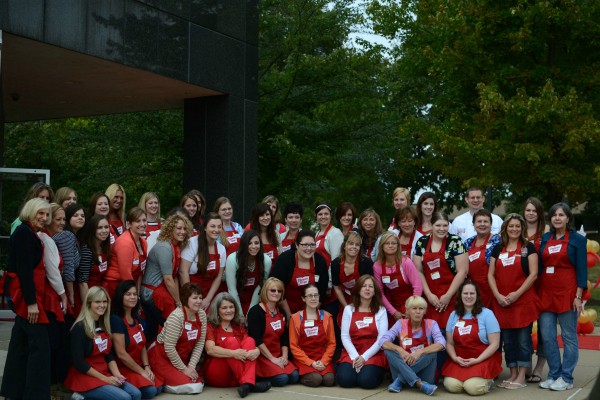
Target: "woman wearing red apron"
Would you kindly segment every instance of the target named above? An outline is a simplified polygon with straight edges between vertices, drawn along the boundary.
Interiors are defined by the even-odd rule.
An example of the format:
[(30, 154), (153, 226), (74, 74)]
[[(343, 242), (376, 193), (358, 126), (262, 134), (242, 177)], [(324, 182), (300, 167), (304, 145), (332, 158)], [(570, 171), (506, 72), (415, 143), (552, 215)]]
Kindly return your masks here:
[[(525, 218), (527, 230), (527, 238), (534, 245), (539, 256), (540, 254), (541, 238), (544, 233), (549, 231), (550, 227), (545, 223), (545, 213), (543, 205), (540, 200), (534, 197), (530, 197), (525, 201), (521, 215)], [(531, 372), (531, 376), (526, 380), (531, 383), (539, 383), (543, 380), (542, 377), (543, 370), (546, 363), (546, 359), (543, 347), (543, 341), (541, 329), (537, 329), (537, 361), (535, 366)], [(540, 279), (537, 279), (534, 284), (535, 289), (539, 294), (539, 289)], [(540, 325), (538, 319), (538, 327)]]
[(260, 290), (270, 273), (271, 267), (271, 260), (263, 253), (259, 235), (253, 230), (247, 230), (242, 236), (238, 251), (230, 255), (227, 259), (225, 271), (227, 285), (229, 294), (235, 299), (236, 305), (240, 311), (241, 324), (245, 326), (246, 316), (250, 308), (259, 303), (260, 299)]
[(148, 259), (148, 266), (142, 280), (142, 286), (140, 290), (142, 303), (147, 322), (145, 335), (148, 341), (152, 342), (158, 333), (159, 326), (163, 326), (165, 321), (180, 303), (178, 270), (181, 263), (181, 258), (180, 254), (181, 248), (187, 246), (192, 230), (191, 222), (186, 218), (178, 214), (174, 214), (167, 218), (163, 225), (156, 243), (150, 252)]
[(179, 275), (180, 285), (189, 282), (194, 282), (202, 288), (203, 298), (201, 309), (207, 310), (214, 296), (221, 291), (220, 289), (224, 273), (226, 258), (226, 250), (224, 246), (217, 241), (222, 231), (222, 223), (219, 215), (210, 211), (206, 217), (205, 223), (199, 235), (192, 238), (186, 247), (181, 251), (181, 266), (179, 270)]
[(70, 333), (72, 365), (69, 370), (64, 384), (66, 388), (82, 395), (85, 399), (96, 400), (114, 399), (119, 400), (141, 400), (141, 393), (136, 387), (132, 385), (120, 371), (115, 360), (113, 351), (111, 352), (112, 344), (109, 318), (110, 304), (107, 291), (101, 287), (96, 286), (89, 289), (80, 313)]
[(309, 387), (331, 386), (335, 384), (334, 368), (332, 359), (336, 346), (333, 318), (329, 313), (318, 309), (319, 303), (319, 294), (318, 289), (313, 283), (303, 287), (302, 298), (306, 305), (305, 309), (294, 314), (291, 319), (289, 332), (290, 348), (294, 357), (293, 362), (299, 370), (300, 382)]
[(355, 225), (355, 221), (357, 217), (357, 213), (356, 209), (352, 203), (348, 202), (341, 202), (336, 210), (336, 220), (338, 221), (338, 225), (344, 237), (351, 231), (357, 231), (358, 229)]
[(387, 231), (382, 235), (379, 244), (377, 260), (373, 266), (373, 271), (375, 279), (382, 293), (382, 300), (385, 307), (391, 318), (389, 322), (394, 322), (405, 317), (405, 301), (411, 296), (421, 296), (422, 292), (422, 285), (419, 274), (410, 258), (403, 256), (399, 238), (395, 233)]
[(417, 216), (415, 211), (410, 205), (396, 210), (394, 217), (395, 224), (398, 228), (394, 232), (399, 236), (402, 251), (402, 255), (412, 259), (417, 241), (423, 235), (416, 230)]
[(256, 382), (256, 361), (260, 354), (253, 338), (249, 336), (241, 323), (239, 309), (235, 300), (229, 293), (223, 292), (217, 295), (211, 305), (206, 341), (206, 352), (208, 356), (203, 363), (204, 378), (207, 385), (218, 387), (229, 387), (238, 386), (237, 391), (241, 398), (246, 397), (249, 392), (264, 392), (270, 389), (271, 385), (269, 381), (262, 381)]
[[(116, 183), (113, 183), (106, 188), (105, 193), (109, 200), (109, 205), (110, 207), (108, 217), (109, 222), (118, 237), (125, 232), (125, 227), (126, 195), (124, 187)], [(144, 228), (144, 235), (145, 233), (145, 226)]]
[(489, 392), (495, 378), (502, 372), (502, 363), (501, 354), (498, 350), (500, 342), (500, 327), (492, 311), (483, 307), (478, 289), (475, 283), (469, 281), (462, 284), (459, 289), (459, 294), (455, 309), (452, 313), (448, 321), (446, 337), (448, 358), (441, 369), (444, 377), (444, 386), (450, 393), (459, 393), (463, 391), (470, 395), (481, 395)]
[(296, 368), (289, 360), (289, 339), (285, 315), (280, 307), (284, 294), (284, 287), (283, 282), (276, 278), (271, 277), (265, 282), (260, 294), (261, 302), (250, 309), (248, 316), (248, 333), (254, 340), (261, 354), (257, 359), (256, 372), (257, 377), (269, 381), (274, 386), (283, 386), (298, 382), (299, 376)]
[(296, 250), (287, 252), (281, 255), (277, 260), (271, 271), (271, 276), (277, 278), (283, 282), (285, 286), (286, 294), (281, 306), (289, 320), (292, 314), (303, 308), (303, 303), (301, 297), (301, 293), (302, 287), (310, 283), (316, 284), (321, 295), (321, 300), (325, 299), (329, 277), (325, 259), (320, 255), (315, 253), (316, 245), (313, 232), (308, 230), (303, 230), (299, 232), (296, 241)]
[[(407, 299), (405, 304), (407, 318), (398, 320), (389, 331), (385, 333), (379, 342), (384, 350), (392, 375), (393, 382), (388, 387), (388, 391), (396, 393), (400, 392), (403, 386), (415, 387), (427, 395), (432, 395), (436, 391), (435, 378), (437, 352), (444, 350), (446, 342), (437, 324), (434, 320), (424, 318), (427, 308), (427, 302), (421, 296), (412, 296)], [(393, 343), (397, 339), (398, 345)]]
[[(88, 219), (95, 215), (100, 215), (105, 216), (108, 221), (108, 217), (110, 210), (110, 202), (108, 198), (104, 193), (98, 192), (92, 196), (87, 214), (86, 215)], [(118, 235), (111, 224), (110, 229), (110, 241), (111, 247), (115, 242)]]
[(336, 376), (338, 384), (342, 387), (349, 388), (357, 386), (366, 389), (373, 389), (381, 384), (387, 363), (384, 353), (380, 349), (379, 341), (388, 328), (386, 311), (382, 304), (380, 290), (372, 275), (363, 275), (358, 280), (352, 292), (352, 303), (345, 307), (342, 320), (341, 336), (344, 348), (340, 357)]
[(140, 305), (138, 301), (138, 293), (134, 280), (120, 282), (115, 292), (112, 314), (110, 318), (112, 333), (112, 338), (119, 369), (128, 382), (140, 390), (143, 399), (151, 399), (158, 393), (154, 381), (154, 377), (146, 349), (146, 338), (141, 318), (139, 318)]
[(483, 303), (486, 307), (491, 309), (494, 301), (494, 297), (490, 288), (488, 281), (488, 274), (490, 258), (492, 251), (501, 240), (500, 234), (491, 234), (492, 220), (492, 214), (486, 209), (480, 209), (473, 214), (473, 224), (477, 234), (464, 242), (464, 247), (468, 250), (469, 268), (468, 278), (476, 283), (479, 287)]
[(202, 301), (201, 288), (196, 284), (189, 282), (180, 287), (180, 301), (183, 306), (175, 309), (167, 319), (163, 329), (148, 350), (149, 361), (155, 376), (154, 382), (157, 387), (164, 386), (164, 392), (178, 394), (196, 394), (202, 392), (204, 384), (197, 371), (197, 365), (203, 352), (207, 326), (206, 315), (201, 308)]
[[(586, 239), (573, 229), (574, 218), (569, 207), (564, 203), (557, 203), (551, 207), (548, 214), (551, 222), (551, 231), (543, 235), (540, 248), (541, 258), (539, 273), (539, 294), (542, 304), (539, 329), (541, 329), (545, 353), (548, 362), (549, 370), (547, 380), (540, 383), (540, 387), (558, 391), (567, 390), (573, 388), (573, 373), (578, 360), (578, 341), (576, 331), (578, 315), (583, 311), (582, 296), (584, 291), (587, 287), (587, 268)], [(557, 341), (557, 321), (561, 328), (561, 334), (564, 345), (564, 351), (562, 363)]]
[(417, 219), (418, 223), (417, 227), (417, 231), (423, 235), (431, 234), (432, 228), (432, 224), (431, 220), (433, 215), (438, 211), (438, 205), (436, 195), (432, 192), (423, 192), (420, 196), (417, 202), (416, 209)]
[(226, 257), (238, 250), (240, 243), (241, 237), (244, 231), (242, 226), (239, 223), (232, 221), (233, 209), (230, 200), (225, 197), (219, 197), (215, 202), (213, 212), (217, 213), (220, 217), (223, 225), (223, 230), (219, 239), (226, 249)]
[(110, 241), (109, 236), (110, 230), (108, 221), (106, 217), (101, 215), (95, 215), (88, 220), (81, 236), (81, 246), (79, 267), (77, 271), (77, 285), (76, 290), (79, 294), (76, 298), (76, 313), (78, 314), (81, 306), (87, 294), (88, 289), (93, 286), (102, 286), (105, 275), (108, 269), (110, 249)]
[(138, 207), (142, 208), (146, 213), (147, 217), (147, 224), (145, 233), (144, 238), (146, 239), (150, 236), (151, 232), (153, 232), (161, 230), (162, 224), (160, 214), (160, 204), (159, 199), (157, 194), (153, 192), (145, 192), (140, 198), (138, 205)]
[[(408, 189), (401, 187), (396, 187), (393, 192), (393, 205), (396, 213), (396, 211), (405, 207), (410, 206), (411, 202), (411, 195)], [(393, 218), (388, 228), (388, 231), (398, 231), (399, 227), (395, 218)]]
[(522, 216), (518, 214), (509, 214), (501, 227), (501, 233), (502, 241), (494, 248), (490, 259), (489, 274), (489, 283), (495, 300), (492, 308), (502, 330), (501, 336), (504, 347), (506, 363), (511, 373), (508, 379), (498, 385), (510, 389), (517, 389), (525, 387), (526, 370), (531, 368), (531, 356), (533, 349), (531, 334), (533, 321), (537, 320), (540, 308), (539, 299), (532, 284), (537, 280), (538, 262), (538, 255), (533, 244), (529, 243), (526, 237), (525, 222)]
[(369, 208), (361, 213), (358, 222), (358, 231), (362, 239), (362, 253), (374, 261), (375, 259), (373, 253), (377, 242), (383, 231), (380, 217), (373, 209)]
[(48, 337), (48, 320), (43, 307), (46, 274), (44, 264), (44, 246), (36, 233), (44, 228), (50, 217), (50, 204), (41, 198), (34, 198), (25, 203), (19, 215), (21, 223), (10, 236), (7, 270), (0, 282), (3, 293), (9, 300), (9, 304), (16, 314), (8, 350), (0, 393), (7, 398), (38, 399), (50, 399), (50, 369), (38, 366), (48, 366), (50, 362), (50, 347)]
[(142, 276), (146, 268), (147, 256), (147, 243), (143, 237), (146, 227), (146, 214), (140, 207), (133, 207), (127, 214), (127, 221), (129, 225), (129, 229), (118, 237), (112, 248), (109, 267), (104, 280), (104, 286), (111, 296), (119, 283), (124, 280), (134, 280), (140, 288)]
[(270, 258), (273, 265), (280, 253), (280, 248), (279, 233), (276, 228), (274, 219), (271, 208), (265, 203), (259, 203), (252, 208), (249, 226), (246, 227), (246, 230), (251, 229), (256, 231), (260, 236), (264, 254)]
[(281, 252), (282, 253), (289, 250), (293, 247), (302, 224), (303, 212), (303, 207), (297, 203), (290, 203), (285, 206), (284, 213), (286, 228), (286, 230), (280, 234)]

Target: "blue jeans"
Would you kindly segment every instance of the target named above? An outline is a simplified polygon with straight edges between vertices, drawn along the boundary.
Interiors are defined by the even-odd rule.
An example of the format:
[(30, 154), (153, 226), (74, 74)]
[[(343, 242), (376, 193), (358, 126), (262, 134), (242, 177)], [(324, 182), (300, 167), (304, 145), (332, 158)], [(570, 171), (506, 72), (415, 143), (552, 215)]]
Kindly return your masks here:
[[(549, 368), (548, 378), (556, 380), (561, 376), (566, 383), (573, 383), (573, 373), (578, 360), (578, 340), (576, 332), (578, 315), (576, 311), (570, 310), (560, 314), (549, 312), (543, 312), (540, 314), (539, 321), (540, 326), (537, 328), (542, 330), (542, 335), (544, 343), (544, 349)], [(563, 359), (561, 364), (560, 353), (557, 338), (557, 320), (561, 328), (561, 334), (564, 345)]]
[(391, 350), (384, 350), (387, 359), (389, 364), (393, 380), (400, 378), (402, 385), (414, 386), (416, 382), (420, 380), (433, 384), (435, 383), (435, 378), (437, 354), (436, 353), (432, 353), (421, 356), (413, 365), (408, 366), (400, 356), (397, 351)]
[(86, 400), (141, 400), (141, 392), (135, 386), (125, 381), (122, 386), (118, 387), (110, 385), (104, 385), (94, 389), (84, 392), (79, 393), (84, 396)]
[(336, 375), (336, 380), (340, 387), (351, 388), (358, 386), (365, 389), (372, 389), (377, 387), (381, 384), (385, 370), (381, 367), (372, 365), (367, 365), (362, 368), (358, 374), (350, 363), (345, 362), (338, 364)]
[(151, 399), (155, 397), (159, 392), (159, 390), (154, 386), (146, 386), (139, 388), (139, 389), (141, 393), (141, 398), (144, 399)]
[(281, 374), (270, 377), (264, 378), (257, 378), (258, 380), (265, 381), (269, 381), (273, 387), (280, 387), (284, 386), (288, 384), (296, 384), (299, 380), (299, 375), (298, 370), (294, 370), (291, 374)]
[(531, 355), (533, 351), (533, 344), (531, 338), (532, 324), (530, 324), (526, 327), (521, 328), (505, 329), (501, 329), (501, 335), (504, 346), (506, 364), (508, 368), (517, 367), (531, 367)]

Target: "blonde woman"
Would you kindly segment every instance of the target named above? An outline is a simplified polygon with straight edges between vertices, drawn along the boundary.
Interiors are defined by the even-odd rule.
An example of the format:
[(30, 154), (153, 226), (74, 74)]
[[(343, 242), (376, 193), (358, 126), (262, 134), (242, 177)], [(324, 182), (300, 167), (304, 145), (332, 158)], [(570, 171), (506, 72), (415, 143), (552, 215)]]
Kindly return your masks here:
[(138, 207), (142, 209), (146, 212), (147, 218), (147, 223), (145, 235), (146, 239), (152, 232), (160, 230), (162, 222), (160, 215), (160, 202), (157, 194), (153, 192), (145, 192), (140, 198), (138, 205)]
[(109, 200), (109, 212), (108, 216), (109, 222), (119, 237), (126, 229), (125, 223), (126, 195), (124, 188), (120, 185), (116, 183), (113, 183), (104, 191)]

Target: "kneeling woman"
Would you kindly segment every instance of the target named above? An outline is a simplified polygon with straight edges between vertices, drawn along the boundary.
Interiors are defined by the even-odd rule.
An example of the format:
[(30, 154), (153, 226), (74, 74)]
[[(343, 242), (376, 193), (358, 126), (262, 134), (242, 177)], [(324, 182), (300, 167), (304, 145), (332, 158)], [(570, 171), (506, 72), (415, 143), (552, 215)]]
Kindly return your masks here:
[(502, 361), (501, 354), (498, 350), (500, 342), (500, 327), (497, 320), (492, 311), (483, 306), (479, 289), (474, 282), (465, 282), (459, 287), (455, 310), (451, 314), (448, 320), (446, 334), (448, 358), (444, 364), (442, 370), (445, 388), (450, 392), (457, 393), (464, 391), (471, 395), (481, 395), (489, 392), (495, 378), (502, 372)]
[(333, 386), (335, 382), (334, 370), (332, 359), (336, 346), (333, 317), (329, 313), (318, 309), (319, 303), (319, 292), (316, 284), (309, 284), (303, 287), (301, 297), (306, 305), (305, 309), (294, 314), (291, 319), (289, 333), (291, 350), (294, 357), (293, 362), (299, 369), (300, 381), (304, 385), (312, 387), (325, 386)]
[[(444, 350), (446, 342), (436, 321), (424, 318), (427, 310), (427, 303), (421, 296), (410, 296), (405, 303), (407, 319), (402, 319), (396, 322), (392, 328), (383, 336), (380, 342), (383, 348), (391, 370), (393, 382), (387, 389), (391, 392), (400, 392), (404, 384), (412, 387), (416, 387), (425, 394), (432, 395), (438, 387), (434, 384), (437, 361), (437, 352)], [(399, 345), (393, 343), (397, 337)]]
[(69, 370), (64, 384), (68, 389), (79, 393), (89, 400), (103, 400), (107, 399), (128, 400), (141, 400), (141, 392), (127, 380), (120, 372), (111, 349), (112, 345), (109, 317), (110, 313), (109, 297), (107, 291), (103, 287), (94, 286), (89, 289), (80, 313), (72, 329), (70, 337), (71, 345), (71, 356), (73, 364)]
[(285, 315), (280, 305), (284, 295), (284, 285), (281, 280), (271, 277), (264, 283), (260, 294), (261, 302), (250, 309), (247, 320), (249, 333), (254, 340), (261, 354), (257, 360), (256, 373), (257, 377), (270, 381), (273, 386), (282, 386), (298, 382), (299, 376), (297, 369), (288, 359), (289, 351), (289, 341)]
[(352, 291), (352, 303), (346, 306), (343, 313), (341, 331), (341, 337), (344, 348), (341, 355), (337, 372), (337, 381), (340, 386), (349, 388), (357, 386), (367, 389), (373, 389), (381, 384), (387, 363), (384, 354), (380, 349), (379, 342), (383, 334), (387, 332), (388, 324), (386, 309), (382, 306), (381, 293), (372, 275), (363, 275), (358, 280)]
[(240, 311), (234, 298), (228, 292), (222, 292), (217, 295), (211, 304), (210, 315), (205, 347), (208, 356), (203, 365), (204, 376), (207, 386), (226, 387), (238, 386), (239, 397), (246, 397), (249, 392), (264, 392), (270, 389), (271, 385), (268, 381), (256, 382), (256, 360), (260, 354), (255, 342), (240, 323)]
[(179, 394), (196, 394), (201, 392), (204, 385), (196, 369), (198, 362), (203, 351), (206, 334), (206, 313), (201, 309), (202, 299), (202, 289), (198, 285), (188, 282), (180, 290), (180, 299), (182, 306), (175, 309), (169, 316), (165, 322), (164, 328), (158, 335), (157, 339), (150, 347), (148, 351), (150, 363), (153, 367), (155, 375), (155, 382), (157, 387), (164, 385), (164, 392)]
[(137, 287), (133, 280), (122, 281), (117, 287), (113, 300), (113, 313), (110, 320), (112, 329), (112, 336), (119, 369), (129, 382), (140, 390), (143, 399), (150, 399), (156, 397), (157, 389), (154, 384), (154, 375), (150, 366), (146, 349), (146, 339), (140, 316), (139, 318), (140, 305), (138, 301)]

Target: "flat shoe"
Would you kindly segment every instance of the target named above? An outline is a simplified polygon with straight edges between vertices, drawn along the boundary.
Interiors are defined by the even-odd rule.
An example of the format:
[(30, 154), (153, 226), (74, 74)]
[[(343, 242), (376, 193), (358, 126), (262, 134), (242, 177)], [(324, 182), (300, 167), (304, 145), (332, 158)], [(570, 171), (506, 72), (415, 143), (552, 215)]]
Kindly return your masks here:
[(536, 374), (532, 374), (527, 380), (527, 382), (532, 383), (539, 383), (542, 381), (542, 377)]
[(497, 387), (501, 388), (505, 388), (513, 383), (511, 382), (513, 381), (503, 380), (502, 382), (496, 385)]
[(519, 389), (527, 387), (527, 385), (525, 384), (521, 384), (517, 382), (511, 382), (509, 385), (505, 386), (506, 389), (513, 390)]

